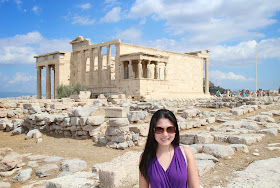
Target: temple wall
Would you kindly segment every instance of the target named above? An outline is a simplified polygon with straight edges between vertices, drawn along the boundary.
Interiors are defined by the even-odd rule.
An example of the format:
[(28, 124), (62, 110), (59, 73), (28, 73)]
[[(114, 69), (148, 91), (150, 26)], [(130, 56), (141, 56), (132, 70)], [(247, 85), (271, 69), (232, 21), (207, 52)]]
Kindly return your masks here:
[(66, 53), (64, 57), (64, 59), (59, 59), (59, 69), (55, 71), (58, 71), (58, 75), (56, 79), (58, 79), (57, 83), (59, 84), (57, 85), (69, 85), (70, 81), (70, 61), (71, 53)]
[[(35, 56), (36, 60), (36, 67), (49, 67), (55, 70), (55, 77), (54, 88), (61, 84), (68, 85), (74, 85), (78, 83), (86, 86), (88, 90), (95, 94), (124, 94), (139, 97), (141, 96), (152, 99), (169, 98), (204, 97), (203, 86), (203, 67), (204, 61), (207, 62), (207, 74), (208, 72), (208, 62), (209, 56), (207, 51), (192, 52), (188, 54), (179, 53), (156, 49), (124, 43), (119, 40), (115, 40), (96, 44), (90, 44), (90, 40), (79, 36), (71, 42), (72, 46), (72, 53), (59, 51), (41, 55)], [(41, 86), (41, 70), (37, 68), (37, 88), (38, 98), (40, 98)], [(50, 68), (47, 70), (47, 98), (50, 98), (50, 85)], [(112, 45), (116, 47), (114, 54), (110, 52)]]
[[(190, 97), (200, 96), (204, 96), (203, 89), (203, 58), (185, 54), (169, 52), (161, 50), (155, 49), (139, 46), (129, 44), (121, 43), (120, 50), (121, 54), (125, 54), (141, 52), (147, 53), (156, 54), (169, 57), (167, 65), (168, 69), (168, 76), (167, 80), (163, 80), (163, 64), (159, 64), (160, 72), (160, 76), (159, 80), (149, 79), (141, 79), (140, 84), (140, 95), (153, 98), (168, 98), (172, 97), (176, 98), (189, 96)], [(128, 83), (132, 86), (126, 88), (137, 88), (130, 84), (136, 84), (133, 82), (127, 82), (122, 79), (121, 84), (125, 89)], [(154, 71), (154, 67), (152, 67), (152, 71)], [(129, 93), (128, 91), (124, 93)], [(154, 72), (151, 73), (154, 74)]]

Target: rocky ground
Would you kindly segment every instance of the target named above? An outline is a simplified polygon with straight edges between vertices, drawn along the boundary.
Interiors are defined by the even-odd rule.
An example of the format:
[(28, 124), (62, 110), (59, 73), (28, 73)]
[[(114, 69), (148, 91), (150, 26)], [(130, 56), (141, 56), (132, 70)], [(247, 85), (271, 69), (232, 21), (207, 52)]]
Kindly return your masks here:
[[(31, 139), (25, 140), (27, 135), (23, 134), (12, 136), (12, 132), (4, 132), (0, 131), (0, 157), (4, 157), (13, 152), (19, 153), (22, 157), (24, 165), (16, 170), (13, 174), (0, 177), (0, 188), (2, 182), (9, 182), (12, 187), (44, 187), (45, 181), (56, 177), (63, 172), (67, 171), (67, 162), (72, 159), (81, 159), (77, 162), (78, 166), (76, 172), (85, 172), (75, 175), (91, 181), (87, 183), (98, 186), (100, 181), (96, 172), (91, 172), (94, 165), (113, 160), (129, 151), (137, 151), (141, 152), (144, 146), (136, 146), (127, 148), (124, 150), (118, 150), (105, 147), (97, 143), (94, 143), (91, 139), (81, 140), (66, 138), (63, 135), (44, 133), (42, 137), (42, 142), (38, 143), (37, 139)], [(278, 125), (278, 130), (276, 132), (266, 132), (260, 139), (241, 147), (242, 151), (235, 151), (231, 154), (226, 154), (222, 157), (218, 157), (219, 153), (212, 152), (208, 159), (203, 161), (212, 162), (207, 165), (197, 162), (199, 166), (200, 178), (201, 186), (206, 187), (280, 187), (280, 172), (276, 166), (280, 166), (280, 135), (279, 133), (280, 115), (273, 115), (274, 125)], [(181, 131), (180, 135), (187, 135), (196, 134), (195, 138), (212, 139), (207, 133), (220, 133), (221, 129), (219, 126), (229, 126), (228, 132), (235, 131), (245, 131), (240, 129), (238, 122), (248, 122), (253, 117), (266, 112), (276, 111), (280, 110), (279, 104), (268, 106), (265, 108), (259, 108), (244, 115), (234, 116), (229, 122), (236, 122), (234, 123), (222, 124), (228, 121), (216, 121), (205, 126), (201, 126)], [(229, 146), (229, 142), (218, 142), (214, 140), (208, 143), (205, 141), (196, 141), (196, 144), (188, 144), (196, 154), (197, 161), (202, 161), (197, 154), (208, 153), (204, 151), (198, 151), (208, 144), (215, 144), (225, 146)], [(268, 122), (261, 121), (256, 124), (259, 127), (253, 131), (255, 124), (246, 124), (246, 133), (261, 134), (260, 130), (266, 130)], [(19, 170), (27, 170), (32, 169), (29, 179), (22, 181), (18, 181), (16, 177)], [(39, 177), (40, 171), (38, 168), (52, 163), (51, 171), (49, 169), (50, 174), (46, 177)], [(215, 109), (220, 113), (229, 112), (230, 108)], [(211, 111), (211, 109), (198, 107), (202, 111)], [(137, 164), (138, 157), (135, 157), (135, 162)], [(210, 131), (211, 127), (216, 130)], [(45, 174), (47, 170), (40, 173)], [(248, 152), (244, 152), (247, 147)], [(82, 161), (86, 162), (86, 167)], [(225, 130), (224, 135), (228, 134)], [(177, 116), (181, 116), (180, 112)], [(76, 187), (73, 183), (72, 187)], [(150, 119), (150, 116), (145, 118)], [(18, 175), (18, 178), (23, 176)]]
[[(214, 169), (203, 175), (200, 179), (201, 184), (204, 187), (216, 187), (214, 186), (227, 187), (231, 181), (233, 183), (233, 179), (239, 177), (237, 172), (242, 171), (252, 163), (255, 161), (265, 160), (267, 159), (280, 157), (280, 135), (279, 133), (277, 136), (271, 136), (267, 135), (259, 142), (257, 142), (252, 145), (248, 147), (249, 151), (248, 153), (236, 153), (229, 158), (219, 159), (218, 165), (215, 165)], [(235, 120), (240, 120), (244, 118), (256, 115), (262, 112), (266, 112), (275, 109), (279, 110), (280, 107), (273, 107), (275, 108), (264, 109), (260, 109), (248, 114), (235, 118)], [(278, 149), (271, 151), (265, 148), (269, 146), (269, 144), (277, 144), (276, 147), (279, 147)], [(265, 174), (259, 173), (257, 179), (255, 176), (254, 181), (257, 181), (259, 177), (263, 176)], [(279, 181), (278, 184), (267, 186), (268, 187), (280, 187)], [(275, 120), (279, 123), (280, 121), (279, 115)], [(245, 187), (240, 184), (235, 187)], [(279, 160), (275, 165), (280, 165)], [(278, 171), (278, 178), (280, 178), (280, 175)], [(253, 155), (257, 153), (260, 155)], [(257, 187), (264, 187), (261, 185)], [(249, 186), (244, 185), (248, 188)], [(246, 177), (249, 178), (249, 176)], [(245, 183), (245, 181), (242, 182)], [(255, 187), (257, 186), (252, 186)]]

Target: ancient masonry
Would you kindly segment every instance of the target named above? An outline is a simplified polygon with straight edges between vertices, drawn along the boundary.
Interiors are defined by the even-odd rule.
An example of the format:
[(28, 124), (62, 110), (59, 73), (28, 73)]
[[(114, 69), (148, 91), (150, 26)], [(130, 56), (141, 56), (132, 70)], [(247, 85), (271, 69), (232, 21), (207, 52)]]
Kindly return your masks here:
[[(46, 98), (51, 99), (51, 69), (53, 69), (54, 75), (54, 82), (53, 86), (55, 99), (57, 95), (55, 88), (61, 84), (68, 85), (74, 85), (78, 83), (85, 85), (92, 94), (92, 96), (96, 96), (101, 93), (106, 95), (115, 94), (124, 94), (133, 98), (157, 99), (164, 98), (179, 98), (204, 97), (209, 96), (209, 85), (208, 72), (209, 50), (187, 53), (178, 53), (123, 43), (119, 39), (97, 44), (91, 44), (89, 39), (84, 39), (81, 35), (69, 43), (72, 45), (72, 52), (58, 51), (36, 56), (37, 80), (37, 97), (39, 100), (42, 96), (42, 69), (46, 67)], [(203, 67), (205, 67), (205, 94), (203, 90)], [(101, 54), (107, 50), (107, 54)]]

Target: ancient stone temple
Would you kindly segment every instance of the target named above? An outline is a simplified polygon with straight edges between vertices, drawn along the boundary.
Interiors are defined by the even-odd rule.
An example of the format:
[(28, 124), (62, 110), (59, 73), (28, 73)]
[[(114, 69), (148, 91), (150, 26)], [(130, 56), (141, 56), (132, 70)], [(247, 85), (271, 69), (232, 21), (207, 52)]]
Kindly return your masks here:
[[(37, 80), (37, 98), (41, 98), (42, 94), (41, 77), (42, 69), (46, 67), (46, 98), (51, 98), (51, 73), (53, 69), (54, 75), (54, 85), (53, 83), (54, 95), (56, 96), (55, 88), (61, 84), (68, 85), (74, 85), (78, 83), (85, 85), (88, 90), (92, 92), (92, 96), (96, 96), (100, 94), (110, 95), (111, 94), (124, 94), (133, 98), (157, 99), (168, 98), (179, 98), (202, 97), (209, 96), (208, 62), (209, 60), (208, 50), (186, 53), (179, 53), (150, 48), (121, 42), (119, 39), (102, 43), (94, 44), (90, 43), (90, 39), (84, 39), (81, 35), (69, 43), (72, 45), (72, 52), (58, 51), (36, 56)], [(205, 93), (203, 90), (203, 68), (205, 68)]]

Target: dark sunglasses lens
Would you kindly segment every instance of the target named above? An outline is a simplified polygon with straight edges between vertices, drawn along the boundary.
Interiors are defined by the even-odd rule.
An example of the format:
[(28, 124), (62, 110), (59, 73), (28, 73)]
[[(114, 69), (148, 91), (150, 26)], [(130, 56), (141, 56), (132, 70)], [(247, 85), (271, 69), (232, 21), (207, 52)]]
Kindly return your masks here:
[(175, 133), (176, 128), (174, 127), (168, 127), (167, 130), (168, 133)]
[(155, 127), (155, 132), (156, 134), (160, 134), (163, 133), (164, 129), (160, 127)]

